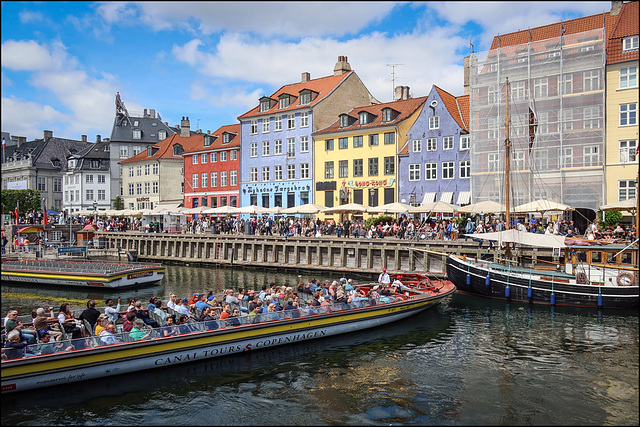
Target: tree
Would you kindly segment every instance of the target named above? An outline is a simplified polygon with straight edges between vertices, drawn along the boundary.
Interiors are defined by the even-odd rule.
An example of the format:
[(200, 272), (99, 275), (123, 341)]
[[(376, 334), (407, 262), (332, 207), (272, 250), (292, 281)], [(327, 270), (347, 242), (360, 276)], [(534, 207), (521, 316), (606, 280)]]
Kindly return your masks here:
[(621, 212), (617, 211), (609, 211), (606, 212), (604, 221), (602, 220), (603, 212), (599, 212), (599, 220), (598, 225), (601, 230), (608, 226), (615, 226), (619, 223), (623, 216)]
[(3, 189), (1, 192), (1, 201), (4, 212), (14, 212), (17, 205), (19, 204), (19, 215), (31, 210), (40, 211), (42, 208), (40, 193), (38, 190), (13, 190)]
[(124, 202), (121, 196), (118, 196), (114, 199), (113, 206), (115, 210), (123, 210), (124, 208)]

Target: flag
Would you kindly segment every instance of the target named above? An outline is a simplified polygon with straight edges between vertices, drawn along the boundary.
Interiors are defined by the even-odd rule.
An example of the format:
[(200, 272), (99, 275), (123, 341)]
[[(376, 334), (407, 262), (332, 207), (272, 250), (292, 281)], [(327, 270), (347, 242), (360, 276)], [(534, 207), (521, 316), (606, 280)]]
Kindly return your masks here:
[(537, 127), (537, 119), (535, 114), (533, 108), (532, 102), (530, 102), (529, 111), (529, 153), (530, 155), (534, 144), (536, 131)]
[(16, 225), (20, 224), (19, 223), (18, 219), (19, 217), (19, 202), (17, 202), (16, 205), (15, 211), (14, 211), (16, 219)]
[(2, 139), (2, 146), (5, 147), (6, 147), (6, 141), (4, 137)]
[(47, 225), (48, 225), (47, 212), (46, 200), (44, 203), (44, 224)]

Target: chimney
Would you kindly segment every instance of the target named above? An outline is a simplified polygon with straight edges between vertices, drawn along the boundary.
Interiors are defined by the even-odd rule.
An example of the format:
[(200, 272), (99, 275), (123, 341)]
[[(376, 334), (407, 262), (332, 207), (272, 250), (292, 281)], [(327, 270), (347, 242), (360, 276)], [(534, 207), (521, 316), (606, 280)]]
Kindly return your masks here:
[(96, 135), (96, 143), (100, 143), (101, 141), (101, 135)]
[(86, 143), (87, 141), (87, 135), (81, 135), (81, 141)]
[(301, 82), (304, 83), (308, 82), (310, 79), (310, 73), (308, 72), (303, 72)]
[(394, 101), (401, 100), (402, 98), (403, 90), (402, 86), (396, 86), (395, 88)]
[(152, 118), (156, 118), (156, 113), (155, 109), (150, 109), (149, 112), (149, 116)]
[(350, 65), (347, 60), (347, 56), (340, 56), (338, 57), (338, 61), (336, 64), (334, 68), (334, 75), (341, 75), (347, 73), (351, 71), (351, 69)]
[(624, 2), (622, 1), (615, 0), (611, 2), (611, 8), (610, 15), (618, 15), (622, 8)]
[(144, 109), (143, 117), (146, 118), (148, 117), (148, 113), (147, 109)]
[(44, 141), (45, 141), (50, 138), (53, 137), (53, 131), (48, 130), (44, 130)]
[(17, 136), (17, 147), (19, 147), (23, 144), (26, 143), (26, 137), (24, 136)]
[(410, 93), (410, 87), (408, 86), (404, 86), (403, 89), (403, 99), (407, 100), (411, 98)]
[(465, 58), (464, 56), (464, 66), (463, 64), (464, 70), (463, 85), (464, 91), (464, 95), (469, 95), (470, 93), (470, 86), (469, 82), (470, 72), (470, 56), (466, 56)]
[(398, 101), (399, 100), (406, 100), (410, 98), (409, 91), (409, 87), (407, 86), (396, 86), (395, 91), (394, 100)]
[(180, 136), (183, 137), (189, 137), (190, 135), (190, 123), (188, 115), (186, 118), (183, 116), (181, 121), (180, 128)]

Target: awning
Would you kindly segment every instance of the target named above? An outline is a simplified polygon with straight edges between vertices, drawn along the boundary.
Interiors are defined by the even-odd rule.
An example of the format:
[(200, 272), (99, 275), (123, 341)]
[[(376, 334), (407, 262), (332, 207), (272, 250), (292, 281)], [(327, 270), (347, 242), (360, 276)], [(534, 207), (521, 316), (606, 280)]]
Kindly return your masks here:
[(440, 201), (451, 204), (453, 203), (453, 192), (442, 192), (440, 199)]
[(436, 194), (435, 192), (428, 192), (426, 193), (425, 193), (422, 201), (422, 205), (435, 202)]
[(83, 227), (82, 231), (96, 231), (98, 227), (93, 224), (88, 224)]
[(38, 233), (46, 231), (42, 228), (37, 226), (26, 226), (28, 227), (24, 227), (18, 230), (17, 233)]
[(471, 192), (469, 191), (462, 191), (458, 193), (458, 198), (456, 204), (460, 206), (463, 205), (470, 203)]
[(176, 210), (180, 207), (181, 203), (172, 203), (170, 204), (159, 204), (154, 207), (154, 209), (149, 212), (148, 211), (148, 215), (162, 215), (166, 213), (178, 211)]

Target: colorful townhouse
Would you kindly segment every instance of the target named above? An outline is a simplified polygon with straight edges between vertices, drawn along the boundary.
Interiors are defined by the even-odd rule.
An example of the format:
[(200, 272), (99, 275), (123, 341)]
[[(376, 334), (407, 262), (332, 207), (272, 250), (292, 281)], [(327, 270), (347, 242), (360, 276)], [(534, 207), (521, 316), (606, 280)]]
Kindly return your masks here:
[(237, 207), (239, 200), (239, 183), (238, 179), (240, 166), (240, 147), (241, 143), (240, 124), (234, 124), (221, 127), (212, 133), (208, 131), (197, 144), (183, 153), (184, 161), (184, 206), (188, 208), (230, 206)]
[[(399, 173), (397, 156), (399, 148), (406, 144), (407, 134), (419, 116), (427, 97), (409, 98), (409, 87), (403, 86), (396, 89), (398, 100), (392, 102), (358, 106), (337, 115), (337, 120), (325, 128), (313, 133), (315, 143), (315, 190), (314, 199), (320, 204), (330, 207), (351, 203), (356, 203), (373, 207), (398, 201)], [(324, 218), (332, 218), (336, 215), (319, 215)]]
[(638, 195), (638, 111), (639, 93), (638, 88), (639, 46), (639, 2), (615, 2), (609, 14), (610, 24), (607, 28), (606, 95), (606, 149), (605, 172), (606, 191), (605, 200), (606, 204), (632, 199)]
[(369, 105), (377, 102), (349, 64), (346, 56), (340, 56), (335, 66), (333, 75), (312, 80), (308, 72), (302, 73), (301, 81), (283, 86), (269, 96), (260, 97), (258, 106), (237, 117), (241, 123), (240, 176), (240, 206), (255, 205), (265, 207), (281, 206), (286, 208), (313, 202), (314, 168), (314, 144), (312, 133), (331, 124), (339, 113), (360, 105)]
[(400, 148), (398, 156), (399, 186), (399, 201), (414, 205), (431, 203), (437, 200), (458, 205), (470, 204), (470, 186), (471, 161), (470, 154), (469, 115), (469, 95), (456, 97), (434, 85), (426, 99), (425, 105), (420, 114), (408, 131), (406, 141)]

